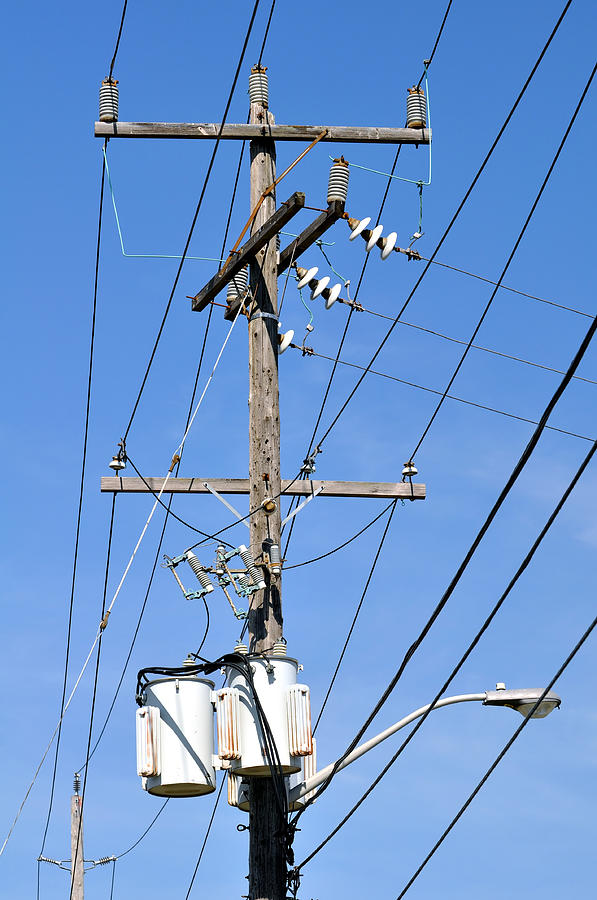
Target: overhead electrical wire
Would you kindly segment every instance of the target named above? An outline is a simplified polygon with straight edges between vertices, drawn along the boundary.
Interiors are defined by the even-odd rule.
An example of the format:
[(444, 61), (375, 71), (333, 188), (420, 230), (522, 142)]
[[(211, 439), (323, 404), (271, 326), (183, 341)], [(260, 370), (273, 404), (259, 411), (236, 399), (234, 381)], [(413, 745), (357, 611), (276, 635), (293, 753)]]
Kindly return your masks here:
[(597, 318), (592, 322), (568, 368), (567, 372), (546, 406), (532, 435), (469, 548), (451, 581), (418, 636), (408, 649), (401, 663), (369, 716), (345, 752), (336, 763), (330, 775), (314, 795), (296, 815), (294, 819), (295, 823), (312, 802), (325, 791), (333, 779), (342, 761), (353, 750), (396, 686), (410, 660), (415, 654), (444, 608), (472, 559), (478, 547), (521, 474), (537, 445), (550, 416), (583, 358), (597, 330)]
[(231, 87), (204, 180), (180, 261), (166, 306), (141, 384), (127, 425), (124, 434), (124, 439), (126, 440), (135, 417), (166, 322), (191, 241), (207, 188), (221, 139), (222, 132), (227, 118), (255, 19), (261, 0), (255, 0), (247, 30)]
[(112, 79), (113, 71), (120, 44), (128, 4), (128, 0), (124, 0), (120, 23), (113, 55), (111, 61), (108, 76), (110, 80)]
[(189, 898), (203, 855), (215, 817), (221, 796), (226, 776), (222, 780), (213, 806), (212, 811), (200, 850), (190, 883), (185, 896), (185, 900)]
[(265, 31), (259, 55), (257, 65), (261, 66), (263, 54), (264, 53), (267, 40), (272, 19), (276, 3), (276, 0), (272, 0), (272, 1)]
[(380, 782), (402, 753), (450, 685), (481, 639), (513, 589), (526, 570), (593, 457), (597, 449), (597, 440), (584, 458), (520, 565), (456, 665), (435, 695), (428, 709), (420, 719), (379, 774), (339, 823), (300, 865), (300, 869), (309, 861), (331, 840), (353, 815)]
[(597, 69), (596, 63), (589, 77), (543, 181), (503, 268), (498, 280), (498, 284), (493, 290), (488, 300), (460, 359), (454, 370), (442, 395), (409, 458), (414, 459), (438, 414), (441, 409), (449, 391), (464, 363), (475, 339), (495, 298), (501, 282), (505, 276), (513, 260), (547, 186), (588, 92)]
[[(457, 402), (530, 424), (537, 425), (537, 420), (530, 419), (501, 409), (469, 400), (449, 393), (446, 398)], [(427, 392), (441, 396), (443, 392), (393, 375), (369, 368), (366, 374), (377, 376)], [(545, 429), (587, 441), (591, 441), (595, 438), (553, 426), (547, 425)], [(333, 362), (335, 358), (313, 351), (309, 347), (309, 353), (304, 355), (312, 356)], [(339, 364), (365, 371), (367, 367), (339, 359)], [(294, 349), (303, 350), (297, 345), (290, 344)]]
[(416, 871), (399, 894), (397, 900), (401, 900), (407, 892), (451, 831), (517, 739), (547, 694), (556, 683), (597, 626), (597, 617), (592, 621), (570, 653), (552, 678), (540, 697), (498, 755), (492, 764), (456, 814)]
[(360, 377), (321, 438), (316, 442), (316, 446), (320, 447), (326, 439), (351, 401), (365, 377), (367, 371), (374, 363), (412, 299), (436, 256), (452, 229), (488, 163), (529, 86), (564, 18), (573, 0), (567, 0), (561, 13), (505, 119), (474, 177), (442, 235), (431, 256), (390, 327), (371, 359), (362, 376)]
[[(78, 557), (87, 455), (92, 384), (99, 275), (99, 271), (105, 178), (104, 168), (102, 163), (100, 181), (100, 190), (96, 246), (94, 280), (89, 352), (87, 387), (82, 455), (75, 537), (71, 580), (64, 671), (59, 721), (51, 782), (50, 796), (40, 853), (43, 853), (52, 812), (61, 735), (61, 726), (65, 705), (70, 655), (70, 649)], [(5, 848), (39, 772), (38, 769), (14, 821), (0, 850), (0, 857)]]

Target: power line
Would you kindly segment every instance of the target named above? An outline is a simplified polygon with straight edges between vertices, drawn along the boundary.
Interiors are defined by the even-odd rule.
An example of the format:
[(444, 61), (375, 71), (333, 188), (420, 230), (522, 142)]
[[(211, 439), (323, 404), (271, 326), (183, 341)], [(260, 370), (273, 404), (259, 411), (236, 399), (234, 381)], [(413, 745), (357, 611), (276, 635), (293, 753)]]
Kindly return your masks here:
[(593, 620), (551, 680), (546, 688), (531, 710), (526, 715), (524, 720), (516, 730), (475, 788), (471, 793), (421, 864), (398, 896), (397, 900), (401, 900), (422, 871), (476, 796), (519, 736), (549, 691), (553, 687), (589, 637), (597, 625), (597, 616)]
[(130, 853), (130, 852), (136, 848), (149, 832), (165, 808), (168, 803), (170, 798), (167, 798), (161, 806), (156, 814), (150, 823), (138, 839), (129, 847), (124, 851), (116, 856), (116, 859), (119, 860)]
[(479, 545), (522, 472), (537, 445), (551, 413), (564, 392), (586, 352), (597, 329), (597, 317), (591, 324), (576, 353), (564, 377), (545, 408), (532, 435), (510, 475), (473, 541), (453, 578), (418, 636), (408, 649), (399, 667), (369, 716), (343, 755), (336, 763), (329, 776), (316, 793), (295, 816), (295, 823), (309, 805), (328, 787), (343, 760), (354, 748), (396, 686), (410, 660), (424, 640), (450, 598), (473, 557)]
[(127, 8), (128, 0), (124, 0), (118, 33), (114, 51), (110, 65), (109, 74), (108, 78), (112, 81), (112, 75), (118, 52), (123, 29)]
[(221, 782), (212, 811), (211, 815), (204, 838), (199, 854), (187, 892), (185, 896), (185, 900), (188, 900), (198, 871), (209, 836), (213, 823), (225, 782), (226, 777), (225, 775)]
[(571, 131), (590, 87), (597, 68), (596, 63), (586, 84), (572, 116), (524, 223), (516, 239), (498, 280), (498, 285), (494, 288), (459, 361), (439, 401), (409, 458), (413, 459), (421, 446), (444, 402), (447, 394), (455, 380), (466, 358), (498, 291), (500, 283), (505, 276), (525, 234), (552, 174)]
[(462, 656), (435, 696), (427, 710), (377, 777), (341, 821), (332, 831), (297, 868), (301, 868), (317, 854), (346, 823), (367, 798), (400, 756), (454, 679), (489, 627), (505, 601), (522, 575), (526, 570), (588, 465), (597, 449), (597, 440), (585, 457), (514, 575)]
[[(520, 91), (490, 148), (452, 217), (433, 253), (386, 334), (368, 364), (367, 369), (373, 364), (401, 318), (430, 267), (434, 259), (453, 227), (491, 157), (533, 78), (564, 18), (573, 0), (567, 0), (565, 6)], [(365, 377), (366, 371), (359, 379), (340, 408), (338, 412), (317, 444), (320, 448), (327, 437), (352, 399)]]
[[(68, 617), (64, 672), (59, 722), (51, 783), (50, 796), (40, 852), (41, 856), (44, 850), (53, 806), (61, 733), (62, 720), (65, 704), (70, 654), (70, 648), (79, 544), (81, 524), (88, 439), (92, 383), (99, 272), (105, 174), (102, 161), (100, 184), (100, 191), (94, 279), (87, 387), (82, 457), (78, 504)], [(22, 809), (22, 805), (0, 851), (1, 856)], [(28, 796), (29, 790), (23, 800), (23, 806)]]
[(397, 504), (395, 499), (391, 505), (391, 510), (389, 515), (362, 593), (354, 614), (353, 618), (327, 690), (313, 729), (313, 735), (314, 735), (323, 714), (340, 668), (363, 604), (365, 599), (387, 536)]
[(181, 258), (167, 303), (149, 359), (123, 438), (126, 440), (136, 414), (141, 397), (144, 390), (172, 303), (195, 227), (207, 188), (221, 139), (222, 132), (224, 128), (244, 58), (258, 8), (261, 0), (255, 0), (250, 20), (226, 105), (198, 201)]
[[(449, 393), (446, 398), (457, 402), (530, 424), (537, 425), (537, 420), (530, 419), (501, 409), (472, 401)], [(366, 374), (375, 375), (420, 390), (440, 396), (442, 395), (442, 391), (435, 389), (373, 369), (369, 368)], [(546, 425), (545, 429), (591, 442), (594, 438), (554, 426)], [(333, 357), (315, 352), (312, 348), (308, 348), (309, 352), (305, 355), (333, 361)], [(366, 367), (340, 359), (339, 364), (366, 371)], [(299, 345), (290, 344), (294, 349), (303, 350)]]
[[(261, 66), (262, 59), (266, 44), (273, 15), (276, 3), (276, 0), (272, 0), (272, 2), (266, 27), (263, 40), (260, 51), (257, 65)], [(244, 141), (243, 144), (244, 147)]]

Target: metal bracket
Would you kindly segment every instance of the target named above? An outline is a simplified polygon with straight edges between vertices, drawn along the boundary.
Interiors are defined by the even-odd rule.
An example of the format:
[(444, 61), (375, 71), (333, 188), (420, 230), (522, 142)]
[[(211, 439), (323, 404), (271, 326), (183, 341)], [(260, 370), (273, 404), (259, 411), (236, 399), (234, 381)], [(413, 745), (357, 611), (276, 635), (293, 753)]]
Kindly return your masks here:
[(285, 526), (287, 522), (299, 513), (305, 506), (319, 494), (324, 490), (325, 485), (323, 482), (317, 489), (300, 504), (298, 505), (296, 509), (285, 518), (281, 523), (281, 529)]
[(244, 517), (207, 482), (203, 482), (204, 487), (211, 493), (224, 505), (250, 530), (250, 525), (245, 516)]

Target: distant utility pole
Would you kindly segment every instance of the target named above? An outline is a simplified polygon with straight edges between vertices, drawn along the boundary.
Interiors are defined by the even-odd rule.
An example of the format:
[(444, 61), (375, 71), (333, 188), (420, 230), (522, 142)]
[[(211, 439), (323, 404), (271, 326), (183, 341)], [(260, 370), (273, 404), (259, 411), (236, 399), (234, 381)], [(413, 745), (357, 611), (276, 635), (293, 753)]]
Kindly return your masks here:
[[(226, 124), (223, 129), (213, 124), (96, 122), (95, 136), (105, 138), (182, 138), (199, 139), (250, 140), (250, 182), (251, 236), (241, 248), (233, 251), (224, 266), (193, 299), (192, 310), (201, 312), (248, 263), (250, 267), (250, 291), (245, 303), (249, 326), (249, 479), (212, 479), (209, 485), (200, 478), (170, 478), (165, 493), (206, 493), (213, 488), (222, 493), (249, 494), (252, 555), (262, 567), (266, 588), (252, 594), (249, 621), (250, 653), (268, 653), (283, 634), (281, 577), (272, 577), (265, 561), (269, 541), (280, 546), (281, 535), (280, 496), (326, 496), (425, 499), (425, 485), (407, 483), (281, 481), (278, 376), (278, 277), (336, 221), (344, 215), (344, 198), (328, 200), (328, 208), (278, 255), (275, 238), (287, 221), (304, 206), (304, 194), (296, 193), (276, 210), (275, 140), (304, 142), (312, 145), (320, 140), (353, 143), (429, 144), (431, 131), (421, 127), (396, 128), (276, 125), (268, 103), (267, 78), (264, 67), (254, 66), (250, 78), (250, 120), (248, 125)], [(272, 777), (249, 777), (250, 830), (249, 853), (249, 900), (283, 900), (287, 897), (286, 822), (275, 796)], [(163, 479), (103, 477), (101, 490), (113, 492), (140, 492), (163, 489)], [(308, 476), (314, 469), (314, 465), (303, 469)], [(225, 318), (233, 318), (230, 308)]]
[(71, 798), (71, 875), (70, 900), (84, 900), (84, 874), (83, 839), (82, 798), (79, 793), (80, 785), (80, 779), (78, 773), (74, 777), (74, 792)]

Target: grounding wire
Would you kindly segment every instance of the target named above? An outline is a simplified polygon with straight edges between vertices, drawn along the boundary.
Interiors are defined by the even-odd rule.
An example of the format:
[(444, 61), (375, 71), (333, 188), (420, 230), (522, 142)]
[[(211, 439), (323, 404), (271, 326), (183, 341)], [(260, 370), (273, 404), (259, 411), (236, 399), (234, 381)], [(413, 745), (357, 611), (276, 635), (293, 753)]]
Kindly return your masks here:
[[(529, 360), (528, 359), (505, 353), (494, 349), (471, 343), (470, 348), (476, 350), (547, 371), (560, 375), (564, 374), (563, 370)], [(399, 324), (434, 336), (449, 342), (461, 345), (466, 346), (469, 342), (445, 334), (413, 323), (401, 320)], [(357, 311), (362, 312), (380, 318), (392, 321), (394, 317), (359, 305)], [(582, 376), (575, 376), (575, 380), (582, 381), (586, 383), (597, 385), (597, 380), (586, 378)]]
[(370, 794), (397, 760), (454, 679), (491, 624), (493, 620), (516, 584), (529, 565), (591, 460), (597, 449), (597, 442), (595, 442), (585, 457), (520, 565), (466, 650), (437, 693), (426, 711), (392, 757), (369, 787), (341, 821), (333, 830), (301, 864), (299, 868), (315, 856), (344, 825)]
[(359, 537), (381, 518), (390, 508), (395, 501), (391, 501), (378, 515), (351, 537), (343, 543), (318, 557), (288, 566), (284, 566), (285, 571), (310, 564), (326, 558), (332, 555), (347, 546)]
[(124, 0), (120, 23), (113, 55), (111, 60), (108, 78), (111, 80), (116, 59), (118, 52), (128, 5), (128, 0)]
[(410, 660), (422, 643), (447, 603), (472, 559), (479, 545), (511, 491), (534, 451), (545, 428), (548, 419), (583, 358), (597, 330), (597, 317), (591, 324), (571, 362), (566, 374), (547, 404), (532, 435), (469, 548), (451, 581), (418, 636), (408, 649), (396, 672), (365, 722), (345, 752), (335, 764), (329, 776), (316, 793), (295, 816), (295, 823), (310, 804), (328, 787), (346, 756), (352, 751), (393, 691)]
[(408, 459), (414, 459), (417, 452), (421, 446), (442, 406), (450, 389), (467, 357), (472, 345), (499, 290), (499, 285), (506, 274), (514, 258), (546, 188), (582, 106), (593, 80), (597, 67), (596, 62), (587, 81), (542, 183), (498, 279), (498, 283), (494, 288), (489, 299), (486, 304), (474, 330), (451, 376), (445, 389), (419, 439)]
[(485, 774), (471, 793), (421, 864), (398, 896), (397, 900), (403, 897), (464, 813), (516, 740), (544, 699), (590, 636), (597, 625), (597, 617), (592, 621), (568, 656), (564, 661), (532, 708), (526, 715), (523, 721), (503, 748)]
[(391, 509), (371, 567), (364, 587), (350, 626), (347, 635), (325, 695), (313, 728), (313, 735), (314, 735), (325, 709), (347, 649), (365, 599), (387, 536), (398, 501), (394, 500), (391, 505)]
[[(105, 176), (102, 164), (100, 183), (100, 190), (94, 280), (88, 371), (86, 405), (81, 468), (75, 539), (71, 580), (63, 683), (58, 730), (51, 783), (50, 796), (44, 831), (39, 855), (43, 854), (53, 806), (61, 733), (61, 726), (65, 705), (69, 664), (75, 589), (82, 511), (88, 440), (92, 383), (99, 272)], [(38, 769), (18, 811), (16, 817), (0, 850), (1, 856), (19, 817), (40, 769)]]
[[(102, 641), (102, 632), (100, 632), (97, 648), (90, 713), (84, 774), (82, 788), (75, 849), (72, 858), (77, 861), (80, 843), (88, 774), (88, 764), (90, 753), (98, 682)], [(103, 622), (105, 613), (112, 542), (115, 512), (116, 494), (113, 494), (111, 508), (103, 589), (100, 619)], [(75, 881), (72, 877), (69, 898), (72, 900)]]
[[(538, 421), (493, 407), (450, 394), (446, 398), (457, 402), (530, 424), (537, 425)], [(440, 396), (442, 391), (435, 389), (382, 372), (369, 368), (367, 374), (385, 378), (398, 383)], [(595, 438), (554, 426), (546, 425), (546, 429), (587, 441), (591, 441)], [(309, 349), (308, 356), (312, 356), (330, 361), (334, 361), (333, 357), (318, 353)], [(345, 360), (339, 360), (339, 364), (365, 371), (365, 367)], [(297, 345), (291, 344), (294, 349), (304, 349)]]
[(126, 440), (136, 414), (165, 325), (184, 264), (210, 178), (226, 120), (231, 104), (258, 8), (261, 0), (255, 0), (251, 16), (227, 101), (221, 123), (219, 128), (198, 201), (172, 287), (149, 359), (123, 438)]
[[(561, 13), (505, 119), (474, 177), (442, 235), (431, 256), (383, 339), (369, 362), (367, 369), (374, 363), (405, 311), (430, 267), (436, 255), (451, 231), (462, 210), (474, 189), (531, 82), (562, 22), (573, 0), (567, 0)], [(357, 391), (366, 375), (365, 371), (353, 388), (317, 444), (320, 447), (332, 430)]]

